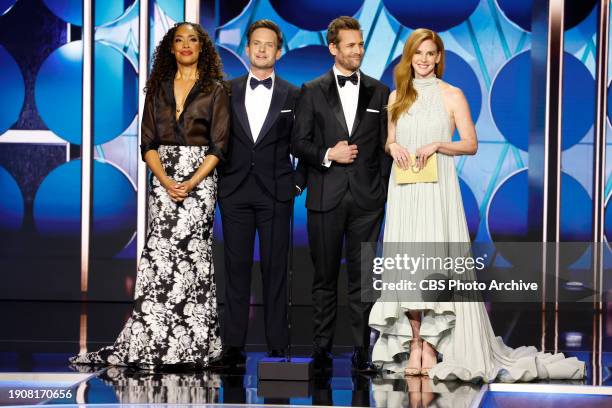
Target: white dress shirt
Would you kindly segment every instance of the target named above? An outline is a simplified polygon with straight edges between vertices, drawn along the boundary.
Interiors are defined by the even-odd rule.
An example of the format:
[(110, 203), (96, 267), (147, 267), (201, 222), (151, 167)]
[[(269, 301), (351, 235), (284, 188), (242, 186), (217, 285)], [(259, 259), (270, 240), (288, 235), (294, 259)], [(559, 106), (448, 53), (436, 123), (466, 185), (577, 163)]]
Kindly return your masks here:
[[(345, 75), (334, 65), (333, 67), (334, 77), (339, 94), (342, 108), (350, 137), (355, 118), (358, 104), (359, 88), (359, 84), (360, 78), (359, 71), (356, 71), (358, 79), (358, 83), (356, 85), (349, 81), (347, 81), (343, 87), (339, 87), (337, 76), (340, 75)], [(351, 74), (347, 75), (348, 76), (353, 75)]]
[(250, 71), (246, 85), (245, 102), (245, 106), (247, 113), (251, 133), (255, 142), (256, 142), (269, 110), (273, 93), (275, 76), (274, 71), (271, 75), (272, 81), (272, 87), (268, 90), (264, 85), (260, 85), (253, 89), (251, 88), (250, 83), (252, 77), (258, 80), (260, 79), (255, 76)]
[[(358, 79), (358, 83), (356, 85), (349, 81), (347, 81), (343, 87), (339, 87), (337, 76), (340, 75), (344, 75), (334, 64), (333, 69), (334, 79), (335, 79), (345, 120), (350, 138), (356, 114), (358, 103), (360, 79), (360, 75), (359, 70), (356, 71)], [(325, 155), (324, 160), (322, 164), (327, 167), (330, 167), (332, 162), (328, 158), (329, 150), (331, 149), (328, 148)], [(351, 74), (346, 76), (353, 75)]]

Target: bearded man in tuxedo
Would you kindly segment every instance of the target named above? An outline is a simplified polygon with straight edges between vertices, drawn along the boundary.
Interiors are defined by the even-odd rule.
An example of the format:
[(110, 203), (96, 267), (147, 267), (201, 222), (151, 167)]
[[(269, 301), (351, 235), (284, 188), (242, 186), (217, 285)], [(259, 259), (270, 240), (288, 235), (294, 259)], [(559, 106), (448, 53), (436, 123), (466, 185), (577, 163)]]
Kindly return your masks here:
[(327, 31), (328, 48), (334, 59), (334, 65), (327, 73), (303, 85), (297, 105), (293, 136), (293, 152), (308, 171), (306, 207), (308, 211), (308, 233), (312, 259), (315, 267), (312, 292), (314, 319), (313, 357), (316, 367), (329, 367), (332, 361), (331, 352), (337, 312), (337, 284), (344, 242), (348, 277), (348, 295), (351, 332), (354, 348), (352, 363), (354, 370), (365, 372), (375, 370), (370, 361), (368, 314), (373, 304), (362, 301), (361, 243), (377, 241), (380, 232), (392, 159), (385, 154), (384, 147), (387, 135), (387, 116), (385, 108), (390, 90), (379, 81), (366, 75), (359, 70), (364, 54), (364, 43), (360, 25), (354, 18), (344, 16), (331, 21)]

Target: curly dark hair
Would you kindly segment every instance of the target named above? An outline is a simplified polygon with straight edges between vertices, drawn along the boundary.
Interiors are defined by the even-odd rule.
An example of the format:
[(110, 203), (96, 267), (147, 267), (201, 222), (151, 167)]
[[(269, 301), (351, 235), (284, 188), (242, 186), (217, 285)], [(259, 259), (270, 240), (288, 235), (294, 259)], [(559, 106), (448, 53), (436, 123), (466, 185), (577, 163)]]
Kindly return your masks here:
[(173, 42), (177, 29), (183, 25), (191, 25), (197, 33), (201, 49), (197, 63), (199, 78), (201, 85), (201, 92), (206, 93), (211, 93), (216, 83), (219, 83), (227, 87), (223, 79), (223, 73), (221, 60), (211, 39), (202, 26), (196, 23), (186, 22), (178, 22), (171, 28), (166, 33), (156, 48), (153, 55), (153, 66), (145, 88), (146, 93), (153, 95), (161, 88), (161, 84), (165, 81), (175, 77), (177, 69), (176, 58), (171, 52)]

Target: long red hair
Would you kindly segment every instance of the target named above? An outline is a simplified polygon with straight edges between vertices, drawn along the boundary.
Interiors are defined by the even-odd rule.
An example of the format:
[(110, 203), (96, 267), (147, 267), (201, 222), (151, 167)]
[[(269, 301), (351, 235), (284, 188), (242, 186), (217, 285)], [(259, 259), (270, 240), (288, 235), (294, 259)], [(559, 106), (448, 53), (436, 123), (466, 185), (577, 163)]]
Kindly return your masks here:
[(414, 31), (405, 43), (401, 59), (394, 69), (394, 80), (396, 88), (396, 99), (388, 108), (392, 121), (396, 122), (401, 114), (409, 109), (415, 101), (417, 97), (417, 92), (413, 85), (414, 71), (412, 65), (412, 59), (418, 48), (425, 40), (432, 40), (436, 45), (437, 49), (440, 54), (440, 60), (436, 65), (434, 70), (437, 77), (441, 78), (444, 71), (444, 45), (442, 40), (438, 34), (430, 29), (420, 28)]

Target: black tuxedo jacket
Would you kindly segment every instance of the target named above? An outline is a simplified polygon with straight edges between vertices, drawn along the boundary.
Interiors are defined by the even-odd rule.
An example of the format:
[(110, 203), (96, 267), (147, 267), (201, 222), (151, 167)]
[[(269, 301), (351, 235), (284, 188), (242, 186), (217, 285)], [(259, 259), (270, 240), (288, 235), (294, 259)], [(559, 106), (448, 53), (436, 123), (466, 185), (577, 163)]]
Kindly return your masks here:
[(245, 103), (245, 98), (248, 75), (231, 80), (231, 119), (229, 143), (227, 159), (221, 166), (218, 193), (221, 199), (233, 194), (249, 173), (253, 173), (265, 189), (276, 199), (280, 201), (289, 201), (294, 195), (296, 185), (303, 189), (305, 185), (305, 166), (298, 166), (298, 171), (294, 171), (290, 156), (291, 135), (294, 122), (295, 103), (299, 94), (299, 89), (276, 75), (270, 107), (259, 135), (256, 142), (251, 134)]
[[(387, 136), (387, 115), (386, 106), (388, 102), (389, 90), (383, 83), (361, 73), (358, 104), (355, 120), (349, 136), (333, 71), (327, 73), (303, 85), (296, 109), (296, 116), (292, 139), (293, 153), (302, 163), (306, 164), (308, 173), (306, 206), (309, 210), (326, 211), (333, 209), (340, 201), (349, 187), (357, 204), (364, 209), (369, 210), (379, 209), (384, 206), (392, 159), (383, 152)], [(354, 162), (349, 164), (332, 163), (329, 168), (322, 165), (327, 149), (333, 147), (342, 139), (358, 146), (358, 154)]]

